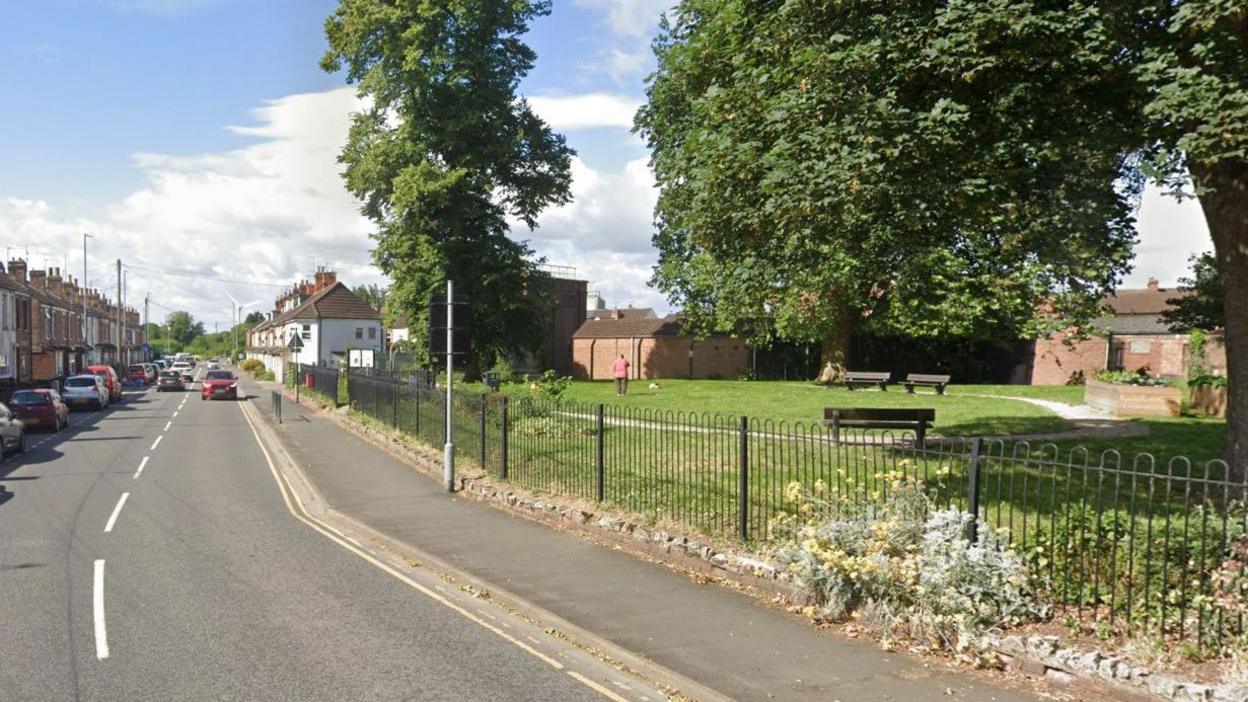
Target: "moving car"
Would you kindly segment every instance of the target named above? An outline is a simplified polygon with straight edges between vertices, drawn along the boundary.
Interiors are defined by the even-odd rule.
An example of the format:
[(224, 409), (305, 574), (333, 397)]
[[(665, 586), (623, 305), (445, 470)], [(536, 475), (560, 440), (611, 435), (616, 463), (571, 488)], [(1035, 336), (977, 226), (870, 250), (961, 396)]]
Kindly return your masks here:
[(146, 369), (140, 364), (134, 364), (127, 367), (126, 379), (130, 382), (145, 385), (148, 381)]
[(185, 386), (182, 375), (178, 371), (170, 370), (161, 372), (157, 382), (157, 392), (172, 391), (185, 391)]
[(24, 423), (4, 404), (0, 402), (0, 457), (10, 453), (24, 453), (26, 448), (25, 438), (26, 430)]
[(201, 400), (216, 399), (238, 399), (237, 392), (237, 380), (231, 371), (225, 370), (208, 370), (201, 383)]
[(208, 360), (206, 367), (209, 370), (216, 370), (220, 368), (219, 362), (215, 360)]
[(110, 402), (119, 402), (122, 398), (122, 392), (120, 379), (115, 371), (112, 367), (104, 365), (92, 365), (86, 367), (85, 371), (103, 378), (110, 394)]
[(193, 382), (194, 378), (194, 374), (193, 367), (188, 363), (184, 361), (177, 361), (170, 367), (170, 371), (179, 373), (178, 374), (183, 378), (184, 382)]
[(69, 425), (69, 411), (58, 392), (52, 389), (38, 388), (40, 389), (19, 390), (13, 393), (8, 404), (12, 413), (23, 422), (26, 428), (41, 428), (57, 431)]
[(147, 373), (148, 383), (154, 383), (158, 377), (160, 369), (155, 363), (146, 362), (141, 364)]
[(94, 375), (76, 375), (66, 379), (62, 396), (65, 402), (71, 410), (83, 407), (91, 407), (97, 409), (104, 409), (110, 405), (110, 393), (102, 377)]

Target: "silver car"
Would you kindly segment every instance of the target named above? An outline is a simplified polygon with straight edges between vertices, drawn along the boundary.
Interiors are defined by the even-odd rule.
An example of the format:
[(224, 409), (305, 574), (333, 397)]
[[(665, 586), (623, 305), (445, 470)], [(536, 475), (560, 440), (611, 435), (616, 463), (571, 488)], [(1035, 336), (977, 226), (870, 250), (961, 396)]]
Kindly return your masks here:
[(5, 405), (0, 402), (0, 457), (12, 453), (24, 453), (26, 448), (25, 439), (25, 424)]
[(63, 387), (62, 398), (71, 410), (86, 408), (103, 409), (108, 407), (110, 403), (110, 394), (103, 378), (95, 375), (77, 375), (66, 379)]

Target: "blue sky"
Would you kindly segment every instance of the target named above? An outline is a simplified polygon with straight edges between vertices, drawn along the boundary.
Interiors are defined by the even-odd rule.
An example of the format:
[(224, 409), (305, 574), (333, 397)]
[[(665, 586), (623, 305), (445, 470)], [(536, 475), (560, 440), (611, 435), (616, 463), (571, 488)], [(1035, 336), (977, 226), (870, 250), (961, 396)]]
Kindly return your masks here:
[[(336, 0), (40, 0), (8, 3), (0, 29), (0, 87), (5, 97), (0, 116), (0, 245), (29, 251), (34, 265), (63, 265), (80, 274), (82, 231), (94, 233), (88, 280), (93, 287), (106, 284), (109, 261), (118, 257), (149, 270), (130, 273), (130, 300), (149, 293), (164, 306), (189, 310), (212, 323), (229, 320), (222, 289), (241, 299), (271, 300), (276, 285), (291, 283), (317, 265), (334, 266), (348, 283), (381, 281), (369, 261), (368, 227), (337, 180), (335, 160), (355, 98), (339, 76), (323, 74), (317, 64), (324, 49), (323, 22)], [(536, 233), (520, 232), (551, 263), (573, 265), (610, 303), (666, 306), (660, 295), (644, 286), (656, 255), (649, 244), (654, 193), (641, 143), (627, 128), (643, 94), (643, 77), (652, 65), (648, 44), (667, 0), (556, 0), (552, 15), (536, 21), (528, 38), (540, 59), (521, 90), (580, 154), (574, 166), (574, 203), (545, 214)], [(1151, 192), (1141, 212), (1140, 266), (1127, 284), (1142, 284), (1150, 274), (1170, 283), (1183, 273), (1187, 253), (1209, 247), (1203, 221), (1194, 202), (1179, 206)], [(200, 275), (255, 281), (244, 286), (149, 272), (161, 268), (184, 268)]]

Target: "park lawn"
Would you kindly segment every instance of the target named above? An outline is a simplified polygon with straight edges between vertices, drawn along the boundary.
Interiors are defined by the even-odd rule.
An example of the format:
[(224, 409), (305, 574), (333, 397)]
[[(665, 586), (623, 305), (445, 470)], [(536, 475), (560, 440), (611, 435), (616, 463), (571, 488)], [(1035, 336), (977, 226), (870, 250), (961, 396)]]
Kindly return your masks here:
[[(1025, 402), (1006, 399), (975, 397), (970, 395), (1003, 395), (1020, 386), (952, 386), (944, 397), (927, 390), (910, 396), (899, 385), (884, 392), (865, 389), (849, 391), (841, 387), (827, 387), (801, 381), (660, 380), (658, 389), (650, 389), (650, 381), (632, 381), (627, 396), (617, 397), (612, 381), (574, 381), (562, 397), (567, 401), (679, 412), (732, 416), (748, 415), (753, 418), (777, 421), (815, 423), (821, 421), (824, 407), (909, 408), (932, 408), (937, 411), (933, 434), (949, 436), (1002, 435), (1058, 432), (1073, 429), (1072, 423), (1043, 408)], [(506, 385), (507, 393), (520, 394), (531, 392), (525, 384)], [(1066, 401), (1071, 394), (1054, 392), (1043, 398)], [(1043, 390), (1066, 390), (1060, 387)]]

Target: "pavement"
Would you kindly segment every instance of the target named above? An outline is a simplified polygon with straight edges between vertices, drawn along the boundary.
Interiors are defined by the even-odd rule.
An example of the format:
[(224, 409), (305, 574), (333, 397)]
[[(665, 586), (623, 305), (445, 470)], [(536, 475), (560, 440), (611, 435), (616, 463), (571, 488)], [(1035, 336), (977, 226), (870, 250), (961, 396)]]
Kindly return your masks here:
[[(527, 646), (518, 633), (525, 623), (470, 607), (472, 598), (389, 565), (293, 515), (289, 498), (241, 402), (201, 402), (197, 392), (166, 393), (128, 392), (123, 402), (103, 412), (73, 414), (67, 432), (32, 435), (28, 452), (0, 463), (0, 663), (0, 700), (520, 700), (601, 700), (601, 686), (619, 671), (557, 640)], [(610, 699), (654, 700), (640, 685)]]
[(1035, 693), (932, 661), (880, 650), (872, 644), (841, 638), (723, 586), (699, 583), (677, 572), (471, 500), (447, 495), (437, 482), (348, 431), (310, 407), (283, 402), (283, 423), (275, 422), (269, 397), (276, 384), (244, 381), (249, 394), (262, 396), (253, 404), (295, 463), (332, 509), (507, 592), (643, 658), (731, 698), (742, 700), (982, 700), (1017, 701), (1041, 699)]

